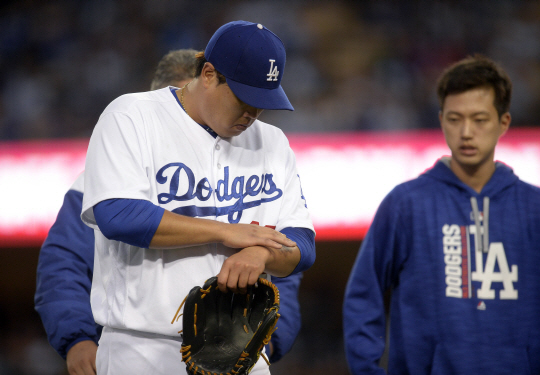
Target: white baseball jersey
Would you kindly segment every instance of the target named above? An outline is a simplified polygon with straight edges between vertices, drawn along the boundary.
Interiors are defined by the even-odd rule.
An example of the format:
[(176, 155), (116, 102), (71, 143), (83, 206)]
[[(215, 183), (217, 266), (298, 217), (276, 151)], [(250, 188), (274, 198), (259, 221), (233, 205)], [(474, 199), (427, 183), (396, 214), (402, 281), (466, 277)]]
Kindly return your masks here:
[(84, 172), (85, 171), (81, 172), (75, 181), (72, 185), (69, 190), (73, 190), (84, 193)]
[[(90, 140), (85, 169), (85, 186), (82, 213), (82, 220), (92, 228), (97, 229), (92, 207), (101, 201), (114, 198), (140, 199), (146, 200), (178, 214), (230, 223), (256, 223), (281, 230), (286, 227), (302, 227), (314, 230), (303, 198), (294, 155), (283, 132), (274, 126), (258, 121), (238, 136), (224, 139), (212, 136), (185, 113), (168, 87), (154, 91), (123, 95), (112, 102), (101, 115)], [(192, 287), (203, 284), (206, 279), (219, 273), (225, 259), (237, 251), (217, 243), (166, 250), (146, 249), (107, 239), (96, 230), (96, 255), (91, 297), (92, 310), (96, 321), (103, 326), (177, 336), (182, 322), (170, 324), (179, 305)]]

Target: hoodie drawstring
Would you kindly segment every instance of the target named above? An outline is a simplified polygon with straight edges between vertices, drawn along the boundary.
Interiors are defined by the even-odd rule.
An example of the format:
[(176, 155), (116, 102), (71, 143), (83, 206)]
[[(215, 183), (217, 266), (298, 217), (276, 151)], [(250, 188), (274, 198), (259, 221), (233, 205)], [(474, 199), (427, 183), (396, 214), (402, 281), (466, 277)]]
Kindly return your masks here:
[(477, 250), (480, 251), (487, 252), (489, 248), (489, 197), (485, 196), (483, 202), (483, 235), (481, 228), (479, 211), (477, 201), (475, 197), (471, 197), (471, 203), (476, 230), (477, 246)]
[(484, 229), (483, 238), (484, 248), (484, 252), (488, 252), (489, 248), (489, 197), (485, 196), (487, 197), (484, 197), (483, 210), (483, 218), (484, 216), (483, 225)]

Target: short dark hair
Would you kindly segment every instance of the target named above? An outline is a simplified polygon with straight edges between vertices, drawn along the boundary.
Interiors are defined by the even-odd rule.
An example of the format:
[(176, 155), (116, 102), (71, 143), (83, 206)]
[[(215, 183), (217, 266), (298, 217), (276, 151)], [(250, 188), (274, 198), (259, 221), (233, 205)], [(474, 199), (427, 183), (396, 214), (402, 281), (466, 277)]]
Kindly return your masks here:
[[(196, 59), (195, 77), (199, 77), (201, 74), (203, 69), (206, 62), (208, 62), (205, 57), (203, 50), (202, 52), (197, 53), (195, 57)], [(223, 84), (226, 83), (226, 79), (224, 75), (223, 75), (216, 69), (219, 84)]]
[(196, 61), (195, 57), (198, 51), (191, 49), (172, 50), (162, 58), (158, 64), (154, 77), (151, 84), (151, 90), (155, 90), (194, 77)]
[(498, 112), (499, 118), (505, 113), (509, 111), (512, 88), (512, 83), (509, 77), (502, 67), (489, 58), (479, 54), (467, 57), (451, 65), (442, 73), (437, 82), (437, 92), (440, 108), (442, 110), (446, 97), (449, 95), (462, 93), (469, 90), (482, 87), (493, 88), (495, 93), (494, 106)]

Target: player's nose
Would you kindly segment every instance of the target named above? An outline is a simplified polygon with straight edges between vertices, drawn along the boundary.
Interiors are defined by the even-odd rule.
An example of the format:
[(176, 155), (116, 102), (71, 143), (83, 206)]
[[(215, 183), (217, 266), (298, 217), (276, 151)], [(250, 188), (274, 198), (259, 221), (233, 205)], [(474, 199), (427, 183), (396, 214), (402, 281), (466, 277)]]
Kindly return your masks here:
[(463, 138), (468, 139), (472, 137), (473, 133), (473, 126), (472, 121), (471, 121), (467, 119), (463, 122), (461, 129), (461, 138)]
[(246, 105), (244, 115), (244, 117), (246, 117), (254, 120), (258, 118), (263, 111), (263, 109), (256, 108), (252, 106)]

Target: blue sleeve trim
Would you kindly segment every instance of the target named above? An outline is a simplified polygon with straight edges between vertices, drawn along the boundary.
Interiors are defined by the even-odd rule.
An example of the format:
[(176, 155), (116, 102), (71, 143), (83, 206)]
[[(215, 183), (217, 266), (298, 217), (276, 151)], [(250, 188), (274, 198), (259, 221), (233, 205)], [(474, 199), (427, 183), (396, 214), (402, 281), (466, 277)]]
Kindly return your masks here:
[(110, 199), (97, 203), (93, 209), (96, 222), (99, 228), (105, 237), (111, 240), (121, 241), (133, 246), (144, 248), (148, 248), (153, 237), (160, 223), (165, 210), (163, 208), (145, 200), (127, 199)]
[(307, 228), (297, 227), (288, 227), (281, 230), (281, 233), (285, 234), (288, 238), (295, 242), (300, 250), (301, 258), (298, 264), (292, 273), (293, 274), (305, 271), (311, 267), (315, 261), (316, 256), (315, 245), (315, 233), (311, 230)]
[(90, 293), (94, 260), (94, 231), (81, 221), (80, 216), (83, 196), (81, 192), (71, 190), (65, 195), (63, 204), (53, 225), (40, 251), (36, 277), (35, 308), (42, 320), (49, 342), (62, 358), (66, 358), (67, 350), (73, 346), (75, 341), (82, 337), (98, 342), (99, 334), (91, 312), (90, 299)]

